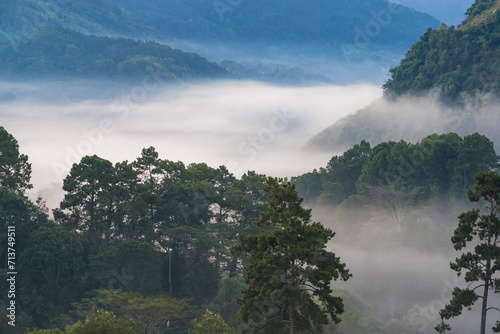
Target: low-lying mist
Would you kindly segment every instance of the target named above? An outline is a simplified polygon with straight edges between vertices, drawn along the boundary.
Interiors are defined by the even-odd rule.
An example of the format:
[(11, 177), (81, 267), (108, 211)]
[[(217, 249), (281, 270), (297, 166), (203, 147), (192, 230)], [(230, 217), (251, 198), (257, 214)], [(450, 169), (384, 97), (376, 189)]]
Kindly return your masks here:
[[(262, 66), (281, 65), (288, 67), (299, 67), (304, 70), (304, 78), (306, 83), (325, 82), (336, 85), (351, 85), (361, 83), (370, 83), (381, 85), (388, 79), (388, 70), (399, 64), (408, 47), (396, 47), (392, 50), (388, 50), (381, 47), (374, 47), (371, 42), (365, 45), (354, 54), (343, 52), (340, 46), (307, 43), (300, 45), (282, 45), (278, 46), (255, 42), (237, 43), (228, 43), (211, 41), (189, 40), (167, 40), (163, 43), (187, 52), (194, 52), (218, 63), (229, 60), (242, 64), (247, 67), (253, 68)], [(316, 80), (308, 79), (309, 76), (319, 76)]]
[[(113, 162), (137, 159), (144, 147), (154, 146), (162, 158), (186, 163), (203, 162), (215, 167), (225, 165), (238, 176), (249, 170), (276, 176), (294, 176), (326, 164), (332, 153), (308, 154), (300, 151), (306, 141), (325, 126), (368, 104), (381, 95), (381, 90), (375, 85), (292, 87), (282, 87), (254, 82), (224, 81), (176, 86), (159, 86), (152, 77), (134, 86), (120, 85), (108, 82), (85, 81), (49, 83), (45, 82), (22, 83), (1, 83), (0, 89), (15, 95), (18, 99), (0, 104), (1, 123), (19, 142), (21, 152), (28, 155), (33, 167), (33, 183), (37, 192), (55, 182), (60, 184), (74, 163), (79, 162), (82, 156), (96, 154)], [(42, 193), (45, 197), (57, 189), (60, 185)], [(58, 202), (48, 199), (50, 206), (57, 206)]]
[[(0, 83), (0, 92), (17, 97), (0, 102), (0, 122), (19, 142), (21, 152), (28, 155), (33, 167), (34, 194), (42, 195), (51, 209), (57, 207), (63, 195), (61, 184), (73, 164), (86, 155), (96, 154), (113, 162), (137, 159), (144, 147), (154, 146), (162, 158), (186, 163), (205, 162), (214, 167), (225, 165), (238, 177), (248, 169), (274, 176), (294, 176), (325, 166), (332, 156), (341, 154), (340, 148), (313, 153), (301, 149), (311, 137), (327, 126), (347, 116), (348, 126), (337, 127), (337, 138), (342, 135), (356, 143), (365, 138), (375, 145), (377, 140), (395, 139), (419, 140), (429, 133), (454, 131), (458, 133), (480, 129), (488, 136), (494, 136), (498, 109), (493, 101), (484, 104), (479, 111), (445, 107), (434, 99), (402, 99), (394, 103), (381, 100), (382, 90), (376, 85), (285, 87), (249, 81), (222, 81), (181, 85), (161, 86), (151, 77), (134, 85), (130, 85), (99, 81), (10, 83)], [(314, 207), (313, 218), (338, 233), (329, 246), (349, 268), (354, 276), (347, 282), (334, 282), (332, 286), (350, 290), (357, 294), (368, 307), (364, 310), (355, 308), (354, 297), (345, 298), (347, 312), (357, 313), (365, 321), (372, 321), (370, 331), (381, 320), (385, 326), (410, 326), (411, 331), (385, 331), (389, 333), (432, 333), (439, 319), (439, 311), (450, 299), (453, 288), (465, 285), (448, 266), (459, 255), (453, 249), (450, 239), (459, 213), (471, 209), (465, 204), (447, 209), (444, 214), (441, 205), (435, 204), (410, 208), (400, 231), (390, 219), (373, 208), (363, 209), (342, 217), (334, 207)], [(450, 321), (455, 334), (467, 334), (477, 332), (479, 307), (474, 307), (472, 312), (465, 311), (461, 318)], [(339, 327), (338, 333), (373, 333), (369, 331), (353, 331), (353, 327)], [(374, 111), (365, 110), (351, 115), (376, 100)], [(343, 326), (350, 323), (346, 317)]]
[(453, 132), (463, 136), (477, 132), (486, 136), (494, 142), (497, 153), (500, 148), (500, 134), (498, 130), (500, 123), (500, 104), (497, 99), (489, 95), (484, 95), (464, 100), (462, 104), (452, 106), (441, 101), (436, 94), (432, 93), (424, 97), (403, 96), (393, 100), (381, 98), (364, 108), (338, 121), (326, 128), (310, 140), (307, 146), (313, 150), (320, 150), (333, 151), (345, 150), (366, 139), (374, 146), (381, 142), (390, 140), (395, 141), (403, 140), (413, 142), (419, 141), (431, 134)]
[[(454, 261), (461, 253), (455, 251), (451, 242), (451, 237), (458, 224), (458, 213), (470, 210), (473, 206), (466, 203), (457, 204), (452, 208), (445, 207), (445, 203), (426, 204), (408, 208), (400, 230), (392, 219), (375, 206), (366, 206), (358, 210), (347, 213), (329, 206), (313, 206), (313, 219), (332, 229), (336, 234), (329, 245), (329, 250), (333, 251), (349, 269), (353, 277), (346, 282), (339, 281), (332, 284), (335, 289), (348, 289), (351, 293), (334, 290), (343, 297), (347, 313), (344, 317), (344, 323), (339, 328), (339, 333), (436, 333), (434, 328), (440, 321), (439, 312), (449, 302), (456, 287), (465, 288), (468, 284), (450, 268), (450, 261)], [(481, 314), (480, 300), (471, 311), (465, 310), (460, 317), (446, 321), (452, 325), (451, 333), (460, 334), (478, 333)], [(370, 331), (360, 331), (356, 324), (351, 323), (348, 315), (351, 311), (360, 316), (360, 321), (368, 327)], [(498, 316), (492, 310), (488, 316), (488, 328), (492, 328)], [(385, 326), (392, 324), (395, 328), (376, 331), (377, 321), (383, 321)], [(498, 296), (491, 294), (490, 305), (497, 305), (500, 300)], [(352, 291), (359, 297), (353, 298)], [(472, 246), (465, 250), (473, 250)]]

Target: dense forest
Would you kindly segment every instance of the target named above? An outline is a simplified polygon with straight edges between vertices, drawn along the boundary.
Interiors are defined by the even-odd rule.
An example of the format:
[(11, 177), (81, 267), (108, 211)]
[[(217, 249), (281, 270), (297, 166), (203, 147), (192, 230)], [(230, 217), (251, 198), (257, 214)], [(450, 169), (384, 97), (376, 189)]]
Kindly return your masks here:
[[(110, 321), (120, 328), (116, 333), (179, 333), (191, 328), (204, 309), (209, 309), (198, 322), (216, 320), (225, 326), (236, 327), (238, 305), (235, 300), (246, 285), (242, 277), (242, 266), (249, 260), (230, 251), (242, 233), (251, 236), (263, 231), (273, 231), (272, 225), (254, 224), (267, 209), (274, 195), (269, 198), (269, 181), (265, 175), (249, 172), (236, 179), (224, 166), (213, 168), (203, 163), (189, 164), (161, 159), (153, 147), (145, 148), (135, 161), (114, 164), (97, 156), (87, 156), (74, 165), (64, 182), (65, 197), (51, 219), (42, 199), (32, 203), (25, 195), (30, 186), (31, 167), (27, 156), (20, 154), (17, 142), (5, 129), (0, 128), (1, 163), (2, 167), (0, 206), (2, 229), (15, 224), (18, 279), (18, 332), (23, 333), (24, 328), (59, 328), (63, 330), (43, 331), (39, 333), (71, 333), (85, 333), (87, 326), (99, 326)], [(464, 192), (475, 185), (473, 175), (478, 171), (496, 169), (499, 161), (492, 144), (486, 137), (476, 134), (461, 138), (455, 134), (431, 135), (418, 143), (386, 142), (371, 148), (369, 143), (363, 142), (331, 160), (325, 168), (294, 178), (292, 192), (296, 187), (308, 206), (334, 211), (343, 223), (326, 221), (342, 231), (343, 243), (363, 245), (368, 236), (377, 237), (392, 224), (401, 234), (397, 237), (400, 243), (424, 251), (445, 249), (443, 238), (455, 223), (439, 223), (438, 212), (459, 202), (465, 203)], [(366, 300), (346, 290), (336, 288), (333, 294), (342, 297), (348, 310), (341, 327), (331, 324), (341, 332), (368, 326), (374, 328), (370, 333), (390, 334), (413, 328), (411, 323), (390, 319), (387, 323), (370, 313), (371, 297)], [(369, 213), (385, 211), (392, 219), (382, 219)], [(0, 320), (1, 328), (6, 331), (8, 318), (4, 314)], [(434, 215), (421, 209), (424, 203), (434, 209)], [(2, 279), (2, 289), (7, 291), (7, 281)], [(406, 313), (414, 305), (408, 300)], [(2, 268), (2, 277), (8, 272)]]
[[(128, 10), (135, 16), (146, 22), (154, 22), (155, 27), (163, 31), (169, 32), (177, 37), (194, 39), (199, 38), (208, 39), (231, 39), (239, 41), (249, 41), (272, 42), (282, 44), (305, 44), (314, 45), (318, 43), (336, 45), (340, 42), (350, 42), (355, 39), (355, 27), (364, 27), (367, 21), (372, 21), (371, 11), (379, 12), (390, 7), (387, 1), (330, 1), (316, 0), (307, 4), (300, 1), (255, 1), (251, 2), (239, 1), (230, 2), (220, 1), (216, 2), (208, 1), (197, 2), (189, 1), (166, 3), (156, 0), (147, 1), (145, 5), (130, 0), (113, 0), (112, 2)], [(392, 19), (393, 27), (387, 27), (389, 31), (374, 38), (374, 43), (379, 44), (390, 45), (417, 38), (421, 31), (421, 27), (435, 26), (437, 21), (429, 15), (417, 12), (403, 6)], [(183, 24), (188, 18), (202, 24), (189, 27)], [(173, 18), (165, 20), (165, 15)], [(181, 13), (174, 17), (172, 13)]]
[(63, 27), (98, 35), (117, 35), (144, 38), (156, 31), (146, 24), (130, 18), (125, 11), (107, 1), (95, 0), (81, 2), (62, 0), (51, 1), (21, 0), (22, 1), (0, 3), (0, 41), (19, 39), (36, 29), (48, 26), (53, 27)]
[[(204, 42), (257, 43), (263, 45), (302, 46), (302, 52), (315, 53), (319, 50), (327, 50), (330, 56), (344, 58), (340, 48), (341, 43), (354, 44), (361, 30), (363, 48), (357, 57), (365, 58), (372, 52), (392, 51), (403, 52), (429, 27), (437, 27), (439, 22), (431, 16), (403, 6), (395, 8), (387, 0), (368, 1), (364, 0), (348, 1), (344, 0), (335, 2), (320, 0), (306, 3), (299, 1), (201, 1), (166, 1), (150, 0), (141, 2), (112, 0), (93, 0), (82, 3), (59, 0), (55, 1), (23, 0), (10, 3), (0, 3), (0, 35), (5, 40), (20, 38), (37, 28), (49, 26), (60, 26), (88, 33), (111, 36), (123, 36), (161, 41), (176, 39)], [(381, 20), (377, 27), (384, 30), (384, 34), (368, 32), (370, 41), (367, 46), (364, 31), (368, 22), (377, 22)], [(15, 20), (21, 16), (24, 20)], [(393, 14), (387, 10), (393, 9)]]
[[(49, 219), (43, 202), (32, 203), (24, 196), (29, 184), (31, 168), (26, 156), (19, 154), (16, 140), (1, 127), (2, 166), (1, 227), (16, 223), (17, 240), (19, 281), (19, 323), (26, 327), (63, 327), (79, 320), (91, 311), (90, 300), (105, 303), (105, 298), (129, 298), (127, 294), (104, 294), (95, 292), (100, 289), (119, 289), (141, 302), (132, 303), (140, 308), (129, 312), (148, 313), (150, 308), (163, 314), (152, 327), (170, 319), (170, 328), (179, 332), (187, 327), (202, 305), (220, 313), (233, 324), (235, 320), (234, 297), (241, 285), (239, 260), (229, 255), (229, 247), (233, 245), (239, 232), (254, 230), (253, 222), (268, 204), (263, 188), (266, 180), (265, 176), (250, 172), (237, 179), (223, 167), (215, 169), (201, 163), (185, 166), (181, 163), (159, 159), (154, 148), (144, 149), (140, 158), (133, 162), (113, 163), (96, 156), (85, 157), (79, 164), (75, 164), (64, 182), (65, 197), (59, 210), (54, 211), (54, 220)], [(2, 315), (2, 329), (6, 330), (6, 317)], [(2, 280), (2, 288), (6, 287), (6, 280)], [(2, 249), (2, 259), (5, 255), (6, 249)]]
[[(20, 40), (3, 43), (0, 47), (0, 75), (5, 78), (69, 77), (92, 78), (96, 77), (118, 79), (128, 78), (132, 79), (143, 78), (148, 75), (152, 75), (159, 79), (167, 81), (208, 78), (227, 78), (231, 75), (219, 66), (194, 53), (187, 53), (153, 42), (143, 42), (122, 38), (99, 37), (80, 33), (75, 31), (63, 28), (39, 28)], [(14, 42), (15, 48), (11, 47)]]
[(437, 30), (429, 29), (407, 53), (400, 65), (390, 70), (391, 78), (384, 86), (385, 94), (392, 97), (400, 96), (404, 94), (427, 94), (431, 89), (438, 88), (445, 99), (451, 102), (460, 101), (464, 98), (482, 93), (498, 93), (500, 88), (499, 73), (499, 67), (500, 53), (498, 40), (500, 35), (500, 2), (492, 0), (481, 0), (475, 2), (467, 12), (467, 18), (457, 29), (453, 26), (449, 27), (443, 24)]
[(418, 140), (438, 130), (445, 132), (456, 132), (463, 136), (479, 131), (489, 137), (498, 147), (500, 143), (498, 132), (498, 116), (499, 70), (500, 52), (498, 40), (500, 23), (500, 1), (477, 0), (466, 13), (467, 17), (460, 26), (456, 27), (443, 24), (437, 29), (428, 29), (410, 49), (399, 65), (390, 69), (389, 78), (383, 86), (384, 98), (338, 121), (325, 129), (310, 140), (307, 147), (313, 150), (341, 151), (363, 140), (368, 140), (374, 145), (386, 140)]
[(464, 198), (466, 192), (474, 182), (474, 175), (480, 171), (498, 168), (498, 157), (495, 151), (493, 143), (486, 137), (477, 133), (462, 138), (455, 133), (447, 134), (433, 134), (416, 143), (410, 143), (403, 140), (397, 142), (391, 141), (383, 142), (371, 148), (369, 142), (363, 141), (344, 152), (341, 156), (334, 156), (325, 168), (301, 176), (295, 179), (300, 194), (308, 201), (322, 203), (335, 203), (340, 204), (351, 196), (367, 195), (378, 188), (391, 186), (396, 191), (418, 191), (414, 194), (416, 199), (420, 200)]
[[(26, 0), (0, 4), (0, 75), (22, 85), (32, 78), (63, 77), (68, 85), (76, 77), (118, 79), (113, 82), (131, 82), (148, 74), (156, 80), (177, 83), (195, 79), (242, 77), (302, 84), (303, 80), (324, 80), (294, 65), (217, 63), (146, 39), (180, 38), (271, 46), (276, 49), (302, 45), (303, 52), (332, 51), (331, 56), (360, 60), (389, 46), (389, 55), (428, 29), (407, 53), (399, 66), (392, 68), (381, 99), (356, 114), (346, 117), (311, 140), (309, 148), (328, 150), (330, 159), (324, 167), (284, 180), (251, 170), (236, 176), (228, 167), (168, 160), (153, 145), (142, 149), (134, 160), (118, 161), (89, 153), (72, 165), (60, 181), (63, 193), (57, 207), (48, 209), (45, 199), (33, 194), (31, 162), (7, 127), (0, 124), (0, 257), (4, 261), (0, 273), (0, 333), (31, 334), (274, 334), (297, 333), (360, 334), (469, 333), (500, 330), (498, 315), (490, 316), (500, 301), (499, 259), (500, 249), (500, 167), (498, 121), (498, 49), (500, 0), (476, 0), (460, 27), (437, 26), (434, 18), (385, 1), (281, 1), (169, 1), (91, 0), (87, 2)], [(376, 23), (383, 33), (372, 33), (366, 47), (359, 48), (360, 27), (368, 29)], [(16, 95), (0, 92), (8, 116), (24, 110), (12, 108)], [(134, 131), (165, 133), (134, 124)], [(200, 112), (211, 113), (200, 101), (193, 97)], [(268, 131), (277, 138), (271, 122), (258, 135)], [(146, 115), (137, 110), (137, 123)], [(251, 134), (243, 144), (257, 139)]]

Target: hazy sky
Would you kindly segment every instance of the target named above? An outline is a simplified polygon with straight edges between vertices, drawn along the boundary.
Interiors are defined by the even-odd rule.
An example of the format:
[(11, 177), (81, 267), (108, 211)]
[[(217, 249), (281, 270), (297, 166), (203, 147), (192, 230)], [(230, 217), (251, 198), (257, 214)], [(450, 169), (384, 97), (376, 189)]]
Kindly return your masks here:
[(282, 87), (252, 82), (230, 81), (162, 88), (156, 87), (153, 81), (145, 81), (139, 85), (116, 92), (98, 94), (106, 98), (98, 100), (86, 99), (86, 95), (95, 96), (96, 85), (78, 83), (72, 88), (60, 84), (22, 87), (2, 84), (0, 88), (9, 87), (18, 97), (17, 102), (0, 105), (0, 122), (19, 142), (21, 151), (28, 155), (33, 165), (33, 182), (37, 191), (55, 182), (61, 182), (68, 172), (72, 163), (79, 161), (82, 156), (96, 154), (113, 162), (136, 159), (144, 147), (155, 146), (161, 158), (189, 163), (194, 162), (205, 162), (214, 167), (225, 165), (234, 173), (238, 175), (249, 170), (276, 176), (292, 176), (324, 166), (334, 152), (315, 156), (306, 156), (300, 150), (310, 137), (335, 121), (367, 105), (382, 94), (379, 86), (371, 85), (302, 87), (298, 88)]
[(437, 1), (433, 0), (390, 0), (392, 2), (404, 5), (429, 14), (449, 25), (459, 25), (465, 17), (465, 12), (474, 2), (474, 0), (441, 0)]

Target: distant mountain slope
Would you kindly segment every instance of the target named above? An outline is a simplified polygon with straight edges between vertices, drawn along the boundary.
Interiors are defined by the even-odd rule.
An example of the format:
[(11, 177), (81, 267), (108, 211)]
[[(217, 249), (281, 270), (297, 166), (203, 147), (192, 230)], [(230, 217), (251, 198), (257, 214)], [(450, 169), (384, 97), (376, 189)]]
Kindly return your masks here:
[(391, 77), (384, 86), (385, 98), (335, 123), (318, 134), (309, 141), (307, 148), (317, 150), (340, 151), (364, 140), (368, 140), (375, 144), (385, 140), (418, 140), (435, 131), (456, 132), (463, 135), (476, 131), (489, 135), (494, 140), (496, 145), (500, 148), (500, 120), (497, 103), (500, 92), (500, 0), (476, 0), (473, 6), (467, 11), (469, 17), (457, 28), (442, 26), (436, 30), (429, 29), (407, 53), (401, 64), (390, 71)]
[(132, 19), (126, 11), (108, 2), (101, 0), (74, 1), (66, 0), (18, 0), (14, 1), (0, 1), (0, 41), (19, 38), (24, 36), (36, 29), (48, 26), (60, 26), (98, 35), (120, 35), (134, 37), (147, 37), (157, 33), (145, 23)]
[(15, 50), (9, 42), (4, 42), (0, 47), (0, 75), (5, 78), (16, 77), (79, 77), (91, 78), (97, 76), (111, 78), (129, 78), (142, 77), (150, 73), (154, 73), (166, 80), (180, 80), (200, 78), (210, 78), (229, 77), (229, 73), (217, 65), (196, 54), (183, 52), (169, 47), (152, 42), (141, 42), (123, 38), (113, 38), (90, 36), (64, 28), (39, 28), (18, 42)]
[(394, 1), (415, 9), (415, 10), (429, 14), (435, 17), (441, 21), (449, 25), (459, 25), (465, 18), (465, 12), (475, 0), (438, 0), (440, 1), (432, 0), (404, 0), (402, 1)]
[[(383, 45), (391, 48), (408, 46), (414, 40), (428, 27), (437, 27), (438, 21), (430, 16), (402, 6), (391, 5), (385, 0), (255, 0), (251, 1), (203, 0), (173, 0), (169, 1), (155, 0), (147, 0), (140, 2), (133, 0), (105, 0), (124, 8), (140, 21), (150, 23), (154, 28), (166, 32), (175, 37), (185, 39), (193, 39), (272, 43), (277, 45), (300, 44), (331, 46), (339, 46), (341, 42), (354, 44), (357, 37), (368, 29), (370, 48), (376, 45)], [(389, 12), (390, 18), (383, 15)], [(394, 9), (391, 15), (390, 9)]]
[[(20, 37), (37, 28), (47, 26), (61, 26), (92, 34), (117, 35), (165, 41), (175, 39), (235, 43), (260, 43), (277, 46), (304, 45), (320, 48), (331, 57), (344, 57), (346, 52), (342, 52), (342, 43), (355, 47), (358, 52), (355, 56), (349, 52), (349, 57), (369, 57), (369, 50), (383, 51), (404, 50), (429, 27), (437, 27), (439, 22), (432, 17), (409, 8), (392, 4), (385, 0), (255, 0), (251, 1), (235, 0), (92, 0), (81, 1), (55, 0), (17, 0), (13, 2), (0, 2), (0, 38), (9, 39)], [(304, 52), (313, 52), (311, 48), (303, 48)]]

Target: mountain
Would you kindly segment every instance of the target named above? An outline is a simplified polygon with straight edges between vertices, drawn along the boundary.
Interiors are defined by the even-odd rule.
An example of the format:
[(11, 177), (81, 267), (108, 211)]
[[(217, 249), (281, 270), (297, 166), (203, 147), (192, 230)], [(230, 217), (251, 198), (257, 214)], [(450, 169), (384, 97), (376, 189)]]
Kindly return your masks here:
[(284, 43), (349, 42), (355, 38), (358, 28), (363, 29), (368, 22), (375, 20), (373, 13), (394, 10), (386, 31), (373, 37), (373, 42), (381, 44), (399, 43), (419, 33), (423, 27), (435, 26), (437, 21), (428, 15), (416, 12), (406, 7), (391, 6), (386, 0), (338, 0), (334, 1), (320, 0), (313, 0), (306, 2), (299, 0), (279, 0), (227, 1), (196, 0), (172, 1), (150, 0), (139, 2), (132, 0), (106, 0), (129, 11), (132, 16), (150, 24), (159, 30), (169, 32), (173, 37), (194, 39), (199, 38), (208, 39), (271, 42), (280, 44)]
[(130, 18), (128, 12), (108, 2), (101, 0), (75, 1), (61, 0), (54, 1), (38, 0), (17, 0), (0, 2), (0, 41), (13, 40), (20, 38), (39, 28), (50, 26), (59, 26), (97, 35), (140, 37), (147, 38), (157, 32), (146, 24)]
[(144, 39), (154, 39), (160, 41), (183, 40), (237, 44), (258, 43), (268, 46), (302, 46), (301, 52), (308, 53), (322, 51), (330, 56), (343, 59), (346, 55), (353, 59), (372, 57), (372, 52), (400, 51), (405, 49), (429, 27), (437, 27), (439, 22), (431, 16), (403, 6), (391, 4), (386, 0), (312, 0), (307, 2), (300, 0), (256, 0), (252, 1), (232, 0), (147, 0), (143, 1), (129, 0), (89, 0), (82, 2), (60, 0), (56, 2), (41, 0), (20, 0), (0, 4), (0, 31), (3, 38), (11, 40), (25, 35), (36, 28), (47, 26), (61, 26), (88, 33), (114, 36), (118, 35)]
[(0, 47), (0, 75), (5, 78), (68, 77), (92, 78), (96, 77), (113, 78), (140, 78), (152, 73), (165, 80), (180, 80), (204, 78), (219, 78), (230, 77), (229, 73), (217, 65), (196, 54), (183, 52), (154, 42), (143, 42), (122, 38), (99, 37), (85, 34), (64, 28), (45, 27), (37, 29), (19, 41), (15, 41), (15, 49), (10, 41), (4, 42)]
[(442, 25), (437, 30), (429, 29), (411, 48), (398, 66), (390, 70), (391, 77), (384, 85), (384, 98), (328, 127), (309, 141), (307, 148), (317, 150), (340, 151), (364, 140), (368, 140), (375, 144), (385, 140), (418, 140), (429, 134), (431, 130), (456, 132), (463, 135), (476, 131), (489, 135), (500, 146), (500, 137), (497, 130), (499, 125), (497, 101), (500, 90), (500, 0), (477, 0), (468, 10), (466, 20), (457, 28)]
[(443, 26), (436, 30), (429, 29), (409, 51), (398, 67), (391, 69), (391, 77), (384, 87), (386, 94), (390, 96), (399, 96), (405, 94), (417, 95), (426, 94), (429, 90), (436, 89), (449, 101), (456, 101), (466, 96), (489, 92), (498, 93), (500, 89), (500, 43), (500, 1), (484, 0), (479, 0), (467, 11), (468, 17), (458, 28)]

